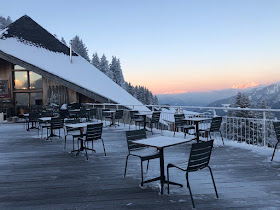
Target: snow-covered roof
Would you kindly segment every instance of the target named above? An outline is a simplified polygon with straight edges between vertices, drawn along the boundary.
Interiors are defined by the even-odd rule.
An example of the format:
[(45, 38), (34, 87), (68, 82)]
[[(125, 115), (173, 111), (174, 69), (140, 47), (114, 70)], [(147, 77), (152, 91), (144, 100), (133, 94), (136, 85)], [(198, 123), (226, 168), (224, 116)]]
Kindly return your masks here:
[[(66, 52), (70, 51), (68, 47), (64, 45), (51, 34), (44, 29), (29, 17), (25, 15), (5, 29), (0, 34), (0, 51), (41, 69), (46, 72), (57, 76), (62, 79), (82, 88), (92, 92), (119, 104), (128, 105), (144, 105), (108, 77), (83, 58), (80, 56), (72, 56), (72, 63), (70, 62), (69, 57)], [(144, 106), (136, 106), (135, 109), (142, 111), (148, 111), (149, 109)], [(25, 25), (27, 27), (17, 26), (21, 24)], [(132, 108), (131, 106), (126, 107)]]

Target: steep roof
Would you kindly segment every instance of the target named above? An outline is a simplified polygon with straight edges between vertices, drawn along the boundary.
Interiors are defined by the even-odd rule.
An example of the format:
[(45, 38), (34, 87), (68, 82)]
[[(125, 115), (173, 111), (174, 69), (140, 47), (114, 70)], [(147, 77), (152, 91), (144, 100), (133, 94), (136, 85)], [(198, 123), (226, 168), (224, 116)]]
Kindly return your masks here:
[[(26, 43), (30, 42), (34, 44), (54, 52), (60, 52), (65, 54), (68, 55), (70, 54), (70, 49), (62, 43), (56, 38), (27, 15), (25, 15), (20, 18), (8, 26), (8, 33), (3, 35), (4, 38), (16, 37), (17, 38), (23, 42), (27, 42)], [(73, 53), (74, 56), (77, 56), (77, 53)]]
[(29, 17), (25, 15), (10, 25), (0, 33), (0, 57), (13, 63), (27, 67), (31, 70), (48, 78), (57, 78), (60, 82), (62, 84), (80, 93), (90, 97), (94, 94), (107, 99), (112, 102), (124, 105), (128, 106), (126, 107), (133, 108), (129, 105), (139, 105), (134, 108), (140, 111), (148, 111), (149, 109), (140, 105), (144, 105), (127, 92), (103, 73), (79, 55), (72, 57), (72, 64), (69, 60), (69, 48), (63, 44)]

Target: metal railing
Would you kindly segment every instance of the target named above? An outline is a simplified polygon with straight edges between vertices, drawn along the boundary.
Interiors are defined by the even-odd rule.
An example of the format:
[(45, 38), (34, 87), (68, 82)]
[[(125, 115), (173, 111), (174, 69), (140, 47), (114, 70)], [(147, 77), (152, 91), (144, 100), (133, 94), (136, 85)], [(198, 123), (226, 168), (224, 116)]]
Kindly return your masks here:
[[(273, 122), (278, 120), (276, 118), (272, 119), (267, 119), (268, 112), (276, 113), (280, 114), (280, 109), (253, 109), (247, 108), (213, 107), (189, 106), (179, 106), (157, 105), (146, 105), (151, 111), (160, 110), (161, 112), (161, 120), (160, 122), (164, 125), (164, 129), (167, 129), (173, 131), (174, 115), (175, 112), (179, 113), (182, 112), (192, 117), (199, 116), (206, 117), (210, 117), (217, 116), (217, 111), (222, 110), (226, 112), (231, 110), (232, 111), (245, 111), (254, 113), (258, 113), (259, 118), (247, 118), (237, 117), (223, 116), (223, 122), (222, 120), (221, 130), (223, 137), (229, 140), (240, 142), (245, 142), (249, 144), (267, 147), (274, 147), (277, 141), (276, 138), (273, 125)], [(125, 109), (124, 113), (124, 117), (125, 123), (130, 123), (129, 109), (126, 109), (127, 106), (131, 109), (137, 109), (140, 105), (109, 104), (85, 104), (88, 106), (94, 107), (98, 107), (97, 116), (98, 119), (102, 119), (102, 108), (119, 109)], [(205, 122), (201, 124), (201, 128), (205, 128), (210, 126), (210, 122)], [(203, 113), (193, 112), (190, 110), (208, 110)], [(190, 113), (187, 111), (191, 111)]]

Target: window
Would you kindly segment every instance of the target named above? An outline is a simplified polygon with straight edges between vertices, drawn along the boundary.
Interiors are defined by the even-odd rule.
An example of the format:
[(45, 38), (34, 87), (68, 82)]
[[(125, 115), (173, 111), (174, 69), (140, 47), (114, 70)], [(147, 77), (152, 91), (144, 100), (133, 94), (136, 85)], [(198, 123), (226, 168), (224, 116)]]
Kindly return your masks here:
[(33, 72), (29, 71), (30, 84), (29, 89), (41, 89), (42, 87), (42, 76)]
[(28, 110), (37, 109), (41, 107), (42, 105), (42, 76), (34, 72), (28, 70), (20, 66), (16, 65), (15, 64), (13, 75), (14, 85), (15, 105), (15, 109), (18, 113), (22, 114), (22, 112), (28, 112)]
[(15, 89), (27, 89), (28, 87), (28, 75), (27, 73), (29, 72), (25, 71), (15, 71), (14, 74), (15, 77), (14, 84)]

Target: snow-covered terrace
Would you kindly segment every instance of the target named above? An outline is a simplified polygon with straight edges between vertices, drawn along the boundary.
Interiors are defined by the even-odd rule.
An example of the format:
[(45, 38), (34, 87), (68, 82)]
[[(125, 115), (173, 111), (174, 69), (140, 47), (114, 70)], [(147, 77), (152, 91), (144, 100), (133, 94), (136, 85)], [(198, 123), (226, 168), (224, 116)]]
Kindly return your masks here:
[[(0, 127), (0, 148), (1, 162), (0, 166), (1, 184), (0, 209), (7, 209), (118, 209), (191, 209), (192, 205), (186, 185), (185, 174), (175, 169), (171, 170), (170, 176), (172, 180), (182, 183), (184, 187), (171, 186), (171, 195), (164, 189), (164, 195), (160, 195), (159, 182), (153, 182), (140, 187), (140, 159), (132, 157), (129, 159), (127, 177), (123, 178), (125, 160), (127, 152), (125, 133), (129, 126), (122, 126), (115, 128), (104, 128), (103, 134), (107, 155), (104, 156), (101, 142), (95, 142), (96, 153), (90, 153), (88, 162), (83, 154), (77, 157), (69, 151), (72, 149), (72, 139), (68, 138), (66, 150), (63, 149), (64, 143), (63, 139), (53, 138), (52, 142), (41, 139), (37, 136), (37, 130), (25, 131), (23, 123), (2, 123)], [(259, 208), (278, 209), (280, 205), (279, 179), (280, 175), (280, 153), (276, 153), (274, 161), (270, 161), (272, 149), (254, 146), (227, 140), (224, 142), (226, 146), (222, 146), (219, 138), (215, 143), (210, 161), (220, 198), (216, 199), (209, 172), (207, 169), (190, 174), (190, 182), (197, 209), (212, 209), (245, 208), (254, 209)], [(190, 148), (190, 142), (165, 149), (165, 164), (187, 159)], [(154, 177), (159, 175), (159, 160), (151, 160), (149, 171), (144, 173), (145, 179)], [(162, 135), (173, 137), (173, 132), (156, 130), (153, 136)], [(183, 138), (183, 133), (177, 133), (176, 137)], [(151, 133), (147, 132), (149, 138)]]

